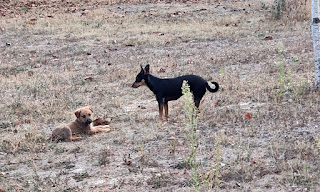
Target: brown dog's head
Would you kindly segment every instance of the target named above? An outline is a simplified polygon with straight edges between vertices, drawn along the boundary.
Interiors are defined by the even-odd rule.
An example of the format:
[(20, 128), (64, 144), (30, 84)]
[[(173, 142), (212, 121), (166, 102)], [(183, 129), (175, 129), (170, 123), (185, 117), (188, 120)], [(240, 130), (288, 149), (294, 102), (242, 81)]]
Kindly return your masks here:
[(93, 111), (91, 106), (86, 106), (81, 108), (80, 108), (75, 111), (75, 115), (77, 118), (77, 120), (85, 124), (90, 125), (88, 124), (92, 123), (93, 115)]
[(93, 126), (106, 125), (110, 125), (110, 121), (108, 121), (102, 118), (98, 118), (93, 121)]

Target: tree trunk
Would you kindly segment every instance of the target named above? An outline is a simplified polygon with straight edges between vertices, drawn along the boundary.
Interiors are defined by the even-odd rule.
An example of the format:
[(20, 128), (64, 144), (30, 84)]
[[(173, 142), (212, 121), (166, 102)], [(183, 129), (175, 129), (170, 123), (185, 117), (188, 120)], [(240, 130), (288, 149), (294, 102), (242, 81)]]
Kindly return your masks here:
[(319, 0), (312, 0), (311, 4), (312, 8), (312, 30), (313, 46), (315, 62), (315, 88), (316, 90), (319, 86), (320, 70), (320, 49), (319, 30), (319, 26), (320, 22), (319, 15)]

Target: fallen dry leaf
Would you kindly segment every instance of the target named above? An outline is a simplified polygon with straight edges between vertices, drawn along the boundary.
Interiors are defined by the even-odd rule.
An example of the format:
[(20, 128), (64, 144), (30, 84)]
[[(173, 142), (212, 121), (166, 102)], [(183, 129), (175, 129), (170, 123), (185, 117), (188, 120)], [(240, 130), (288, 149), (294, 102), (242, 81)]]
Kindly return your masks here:
[(162, 68), (160, 68), (159, 73), (162, 73), (166, 72), (166, 69)]
[(273, 40), (273, 37), (271, 36), (267, 36), (263, 39), (266, 40)]
[(246, 113), (245, 117), (247, 118), (245, 119), (252, 119), (252, 114), (250, 113)]
[(83, 80), (87, 81), (92, 81), (94, 79), (92, 77), (88, 77)]

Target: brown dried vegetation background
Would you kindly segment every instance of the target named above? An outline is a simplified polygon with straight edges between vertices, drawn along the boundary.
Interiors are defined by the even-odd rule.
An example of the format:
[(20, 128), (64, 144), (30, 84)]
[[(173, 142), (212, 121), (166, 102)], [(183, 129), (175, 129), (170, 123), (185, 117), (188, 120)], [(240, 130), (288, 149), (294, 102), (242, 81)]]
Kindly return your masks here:
[[(281, 18), (275, 19), (275, 1), (232, 0), (214, 1), (129, 1), (29, 0), (17, 1), (1, 0), (0, 5), (0, 81), (1, 85), (0, 120), (0, 191), (193, 191), (197, 188), (201, 191), (316, 191), (320, 188), (319, 127), (320, 98), (318, 92), (312, 92), (314, 69), (310, 26), (309, 1), (295, 0), (280, 10)], [(209, 81), (218, 81), (222, 89), (215, 94), (207, 93), (201, 105), (201, 111), (196, 133), (199, 138), (197, 148), (198, 175), (201, 185), (195, 186), (191, 178), (194, 173), (185, 163), (190, 151), (184, 122), (183, 99), (169, 103), (170, 121), (163, 125), (157, 123), (158, 113), (156, 100), (147, 88), (132, 89), (131, 85), (140, 69), (140, 65), (151, 64), (152, 74), (161, 77), (172, 77), (184, 74), (197, 74)], [(75, 108), (92, 104), (96, 117), (111, 118), (111, 133), (86, 137), (79, 142), (61, 143), (52, 143), (46, 141), (55, 125), (73, 120)]]

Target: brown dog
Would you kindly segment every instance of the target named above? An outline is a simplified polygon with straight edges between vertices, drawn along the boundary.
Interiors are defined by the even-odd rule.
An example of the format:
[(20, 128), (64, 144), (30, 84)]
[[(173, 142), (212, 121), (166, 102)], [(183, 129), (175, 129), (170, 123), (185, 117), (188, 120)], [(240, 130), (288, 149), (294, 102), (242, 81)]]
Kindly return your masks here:
[(53, 141), (72, 141), (79, 140), (81, 137), (74, 135), (80, 134), (84, 134), (91, 135), (100, 132), (110, 132), (109, 125), (107, 125), (91, 126), (92, 121), (93, 117), (93, 111), (91, 106), (88, 106), (77, 109), (75, 112), (76, 120), (68, 124), (64, 124), (57, 127), (53, 130), (52, 135), (50, 139)]

